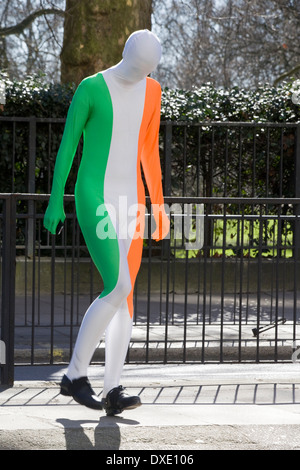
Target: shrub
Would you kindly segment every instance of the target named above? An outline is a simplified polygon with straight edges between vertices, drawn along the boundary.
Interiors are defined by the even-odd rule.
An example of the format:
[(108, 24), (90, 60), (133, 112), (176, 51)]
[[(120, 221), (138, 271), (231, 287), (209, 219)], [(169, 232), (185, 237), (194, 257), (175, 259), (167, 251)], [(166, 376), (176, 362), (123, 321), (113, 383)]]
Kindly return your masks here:
[(165, 89), (162, 98), (162, 119), (170, 120), (196, 122), (213, 121), (272, 122), (298, 122), (300, 119), (300, 106), (292, 103), (292, 88), (293, 82), (288, 83), (284, 83), (276, 87), (267, 84), (261, 86), (255, 90), (242, 89), (235, 87), (229, 90), (215, 88), (212, 84), (208, 83), (199, 88), (195, 88), (190, 91)]

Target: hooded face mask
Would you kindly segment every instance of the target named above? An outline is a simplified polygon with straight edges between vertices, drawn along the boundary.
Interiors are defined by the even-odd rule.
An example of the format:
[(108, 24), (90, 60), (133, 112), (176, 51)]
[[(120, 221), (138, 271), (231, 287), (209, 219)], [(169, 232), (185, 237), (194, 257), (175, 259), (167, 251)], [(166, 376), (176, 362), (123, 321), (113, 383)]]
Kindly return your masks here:
[(161, 45), (159, 40), (155, 34), (146, 29), (132, 33), (127, 40), (123, 52), (123, 60), (113, 68), (114, 72), (117, 76), (119, 78), (128, 82), (135, 83), (143, 79), (148, 75), (155, 70), (161, 58)]

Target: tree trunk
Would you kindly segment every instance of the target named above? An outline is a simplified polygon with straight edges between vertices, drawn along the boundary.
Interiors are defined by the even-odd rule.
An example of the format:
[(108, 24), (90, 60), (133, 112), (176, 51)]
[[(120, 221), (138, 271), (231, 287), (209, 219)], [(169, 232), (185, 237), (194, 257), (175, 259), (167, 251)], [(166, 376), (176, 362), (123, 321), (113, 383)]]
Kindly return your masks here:
[(66, 0), (66, 10), (63, 47), (61, 54), (61, 79), (62, 83), (73, 82), (77, 84), (84, 78), (118, 63), (121, 59), (124, 45), (127, 38), (133, 31), (141, 29), (151, 29), (152, 0)]

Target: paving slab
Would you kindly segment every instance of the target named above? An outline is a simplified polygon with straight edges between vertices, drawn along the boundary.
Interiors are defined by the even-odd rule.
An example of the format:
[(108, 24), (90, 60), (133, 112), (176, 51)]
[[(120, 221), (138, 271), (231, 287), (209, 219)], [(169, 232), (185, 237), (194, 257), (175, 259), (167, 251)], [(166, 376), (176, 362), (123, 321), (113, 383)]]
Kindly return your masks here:
[[(116, 455), (123, 451), (132, 451), (132, 455), (140, 451), (148, 451), (155, 456), (160, 451), (180, 452), (184, 456), (192, 450), (196, 460), (199, 450), (300, 450), (300, 363), (282, 364), (218, 364), (128, 365), (124, 367), (123, 384), (131, 393), (140, 395), (144, 405), (134, 410), (130, 410), (114, 417), (107, 417), (104, 412), (91, 410), (77, 404), (71, 398), (60, 395), (58, 384), (65, 370), (65, 366), (16, 367), (14, 388), (2, 387), (0, 395), (0, 450), (105, 450)], [(101, 396), (104, 366), (90, 366), (89, 377), (96, 392)], [(104, 453), (102, 458), (109, 458), (110, 454)]]

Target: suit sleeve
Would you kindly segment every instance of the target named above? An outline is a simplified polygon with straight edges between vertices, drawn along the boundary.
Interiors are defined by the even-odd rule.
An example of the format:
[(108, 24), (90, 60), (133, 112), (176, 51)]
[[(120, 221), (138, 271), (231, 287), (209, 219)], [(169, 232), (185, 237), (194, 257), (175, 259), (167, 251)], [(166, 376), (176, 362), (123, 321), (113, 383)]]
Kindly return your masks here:
[(75, 93), (68, 111), (66, 122), (61, 142), (57, 156), (54, 170), (51, 194), (49, 204), (44, 217), (44, 225), (51, 233), (55, 234), (56, 228), (59, 222), (65, 220), (65, 215), (63, 205), (63, 199), (65, 186), (73, 161), (79, 141), (89, 116), (90, 108), (89, 97), (85, 81), (83, 81), (78, 87)]
[(161, 87), (156, 91), (155, 106), (147, 129), (146, 136), (141, 155), (141, 160), (144, 174), (152, 205), (153, 214), (156, 224), (156, 229), (152, 236), (155, 240), (160, 240), (166, 236), (169, 231), (169, 219), (165, 211), (162, 184), (162, 176), (159, 152), (159, 134), (160, 122), (161, 100)]

